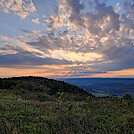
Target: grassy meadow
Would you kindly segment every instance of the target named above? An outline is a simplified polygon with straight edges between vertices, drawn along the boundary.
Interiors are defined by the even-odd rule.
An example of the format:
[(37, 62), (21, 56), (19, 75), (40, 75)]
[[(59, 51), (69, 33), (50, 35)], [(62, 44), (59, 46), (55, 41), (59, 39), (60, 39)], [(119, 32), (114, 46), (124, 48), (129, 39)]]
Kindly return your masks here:
[(130, 95), (127, 95), (122, 98), (112, 98), (114, 97), (100, 98), (96, 97), (74, 86), (65, 83), (47, 79), (39, 78), (23, 78), (19, 79), (1, 79), (0, 82), (0, 134), (134, 134), (134, 101)]

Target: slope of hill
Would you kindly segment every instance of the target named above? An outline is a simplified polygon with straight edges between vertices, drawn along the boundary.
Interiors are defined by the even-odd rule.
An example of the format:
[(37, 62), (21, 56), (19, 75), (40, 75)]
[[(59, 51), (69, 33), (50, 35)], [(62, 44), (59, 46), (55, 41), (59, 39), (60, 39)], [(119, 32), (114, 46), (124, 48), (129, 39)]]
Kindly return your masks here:
[(134, 100), (131, 99), (131, 96), (127, 95), (123, 98), (111, 98), (113, 97), (105, 98), (98, 98), (93, 96), (92, 94), (88, 93), (81, 89), (67, 83), (40, 77), (16, 77), (12, 78), (8, 78), (0, 79), (0, 134), (62, 134), (97, 134), (121, 134), (134, 134)]
[(0, 89), (7, 89), (16, 94), (18, 94), (22, 96), (23, 98), (28, 99), (36, 99), (42, 101), (47, 99), (48, 98), (53, 98), (50, 96), (55, 96), (62, 93), (63, 95), (64, 93), (64, 97), (71, 94), (76, 94), (74, 95), (78, 97), (76, 99), (81, 97), (82, 100), (84, 96), (85, 97), (90, 96), (95, 97), (92, 94), (88, 93), (82, 89), (79, 88), (73, 85), (66, 83), (62, 81), (52, 80), (54, 79), (49, 79), (41, 77), (36, 77), (31, 76), (27, 77), (18, 77), (6, 78), (0, 79)]

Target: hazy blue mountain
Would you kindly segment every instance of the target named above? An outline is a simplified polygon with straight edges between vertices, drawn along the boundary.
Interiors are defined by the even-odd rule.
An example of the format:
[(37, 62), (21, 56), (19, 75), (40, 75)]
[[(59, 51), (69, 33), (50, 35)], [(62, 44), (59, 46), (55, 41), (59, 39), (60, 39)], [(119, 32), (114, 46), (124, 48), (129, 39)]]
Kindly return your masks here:
[(66, 79), (61, 79), (64, 81), (77, 86), (84, 89), (89, 92), (90, 92), (95, 95), (98, 96), (122, 96), (127, 93), (132, 94), (134, 95), (134, 78), (70, 78)]

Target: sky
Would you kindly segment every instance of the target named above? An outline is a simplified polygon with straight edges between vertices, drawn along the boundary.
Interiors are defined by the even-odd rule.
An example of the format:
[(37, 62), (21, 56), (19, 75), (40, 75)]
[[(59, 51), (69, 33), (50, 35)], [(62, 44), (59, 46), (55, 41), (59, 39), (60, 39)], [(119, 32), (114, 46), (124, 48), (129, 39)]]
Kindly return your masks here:
[(27, 76), (41, 76), (51, 78), (93, 78), (95, 77), (114, 78), (118, 77), (123, 78), (134, 78), (134, 0), (0, 0), (0, 77)]

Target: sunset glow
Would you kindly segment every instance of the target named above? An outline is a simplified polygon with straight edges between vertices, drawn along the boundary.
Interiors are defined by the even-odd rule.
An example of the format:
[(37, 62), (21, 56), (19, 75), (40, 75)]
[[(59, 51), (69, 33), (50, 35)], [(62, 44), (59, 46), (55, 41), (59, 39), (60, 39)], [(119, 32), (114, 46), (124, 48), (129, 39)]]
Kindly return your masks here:
[(94, 0), (1, 0), (0, 3), (0, 70), (0, 77), (25, 76), (40, 76), (53, 78), (84, 77), (119, 77), (123, 78), (128, 77), (134, 78), (134, 1), (132, 0)]

